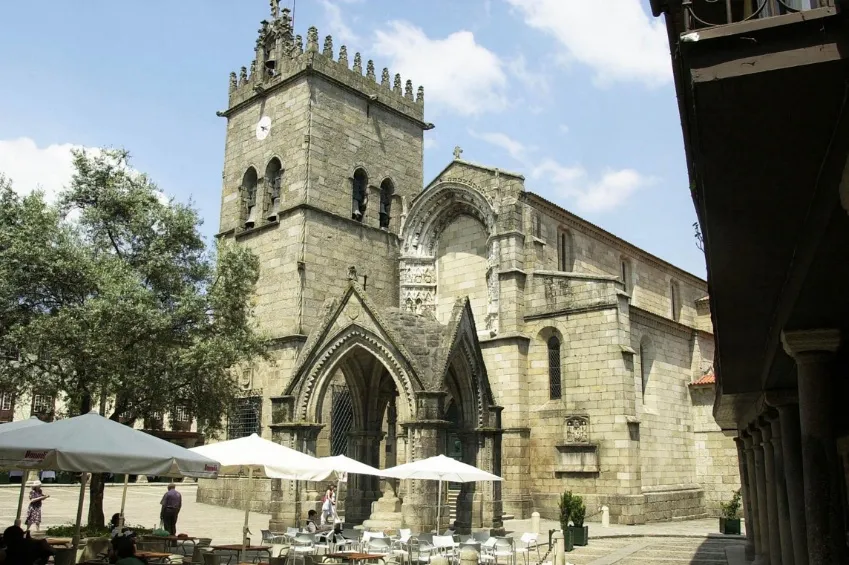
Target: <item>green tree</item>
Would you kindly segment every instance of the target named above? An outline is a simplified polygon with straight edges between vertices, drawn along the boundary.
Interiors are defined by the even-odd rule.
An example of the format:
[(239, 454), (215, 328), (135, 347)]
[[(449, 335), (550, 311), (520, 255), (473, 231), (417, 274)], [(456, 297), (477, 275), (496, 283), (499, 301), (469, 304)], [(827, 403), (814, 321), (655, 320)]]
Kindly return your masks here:
[[(0, 356), (0, 386), (15, 393), (30, 390), (62, 396), (73, 412), (85, 413), (96, 407), (113, 420), (129, 423), (154, 413), (172, 413), (181, 408), (195, 417), (201, 432), (218, 432), (239, 391), (229, 369), (264, 355), (263, 340), (252, 324), (252, 298), (259, 271), (258, 258), (243, 247), (219, 243), (214, 254), (208, 250), (198, 230), (201, 221), (193, 207), (167, 200), (147, 176), (131, 170), (127, 151), (109, 150), (97, 153), (74, 152), (75, 175), (54, 206), (39, 191), (22, 197), (12, 190), (11, 182), (0, 176), (0, 348), (8, 354)], [(92, 478), (89, 525), (103, 526), (102, 477)]]

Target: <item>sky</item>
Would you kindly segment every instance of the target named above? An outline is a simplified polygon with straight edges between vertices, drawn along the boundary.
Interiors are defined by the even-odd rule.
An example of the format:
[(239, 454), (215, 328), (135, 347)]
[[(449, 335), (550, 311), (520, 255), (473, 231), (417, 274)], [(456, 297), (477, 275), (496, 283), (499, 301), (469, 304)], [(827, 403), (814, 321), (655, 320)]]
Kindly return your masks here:
[[(308, 26), (317, 26), (321, 42), (330, 33), (336, 50), (343, 44), (375, 64), (425, 87), (425, 118), (437, 127), (425, 134), (425, 185), (451, 160), (454, 146), (463, 147), (463, 159), (525, 175), (526, 187), (626, 240), (698, 276), (705, 276), (704, 256), (695, 244), (693, 224), (696, 220), (690, 193), (664, 20), (652, 17), (645, 0), (295, 0), (295, 32), (305, 36)], [(24, 194), (38, 187), (50, 195), (70, 181), (72, 147), (123, 147), (131, 151), (133, 167), (149, 174), (168, 195), (196, 206), (204, 220), (203, 233), (209, 240), (217, 232), (226, 121), (215, 113), (226, 108), (229, 73), (250, 64), (260, 20), (270, 17), (268, 0), (149, 0), (142, 2), (90, 1), (53, 3), (7, 2), (0, 12), (0, 171), (13, 179), (16, 189)], [(292, 7), (293, 0), (281, 0), (281, 7)]]

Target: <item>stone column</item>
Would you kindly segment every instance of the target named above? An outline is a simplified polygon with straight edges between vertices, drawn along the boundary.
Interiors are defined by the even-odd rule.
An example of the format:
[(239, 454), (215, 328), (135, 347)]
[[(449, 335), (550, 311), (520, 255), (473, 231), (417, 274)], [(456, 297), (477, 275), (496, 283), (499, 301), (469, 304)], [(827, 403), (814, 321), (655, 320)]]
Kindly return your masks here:
[(755, 425), (751, 425), (750, 430), (753, 440), (753, 449), (755, 468), (755, 485), (758, 495), (758, 523), (760, 527), (761, 553), (764, 563), (770, 563), (771, 556), (770, 553), (770, 539), (772, 535), (769, 525), (769, 503), (767, 497), (767, 493), (765, 459), (762, 435), (760, 429)]
[[(275, 531), (285, 531), (288, 526), (297, 526), (305, 520), (306, 513), (310, 508), (318, 509), (320, 505), (320, 496), (312, 483), (300, 481), (274, 479), (271, 485), (271, 517), (268, 526)], [(292, 449), (314, 455), (316, 440), (323, 424), (284, 422), (271, 424), (272, 436), (273, 441)]]
[(789, 515), (795, 565), (808, 565), (807, 539), (805, 513), (804, 488), (801, 449), (801, 435), (798, 408), (797, 395), (796, 390), (784, 390), (782, 391), (767, 391), (766, 400), (769, 405), (777, 409), (779, 418), (781, 433), (781, 443), (783, 459), (784, 479), (787, 495), (787, 503)]
[(775, 504), (778, 515), (778, 531), (781, 542), (781, 565), (795, 565), (795, 559), (793, 553), (793, 535), (790, 529), (791, 516), (787, 504), (787, 489), (784, 474), (784, 456), (781, 444), (781, 422), (775, 409), (770, 409), (766, 414), (772, 433), (772, 450), (774, 459), (775, 479)]
[(742, 437), (743, 437), (745, 448), (747, 475), (747, 486), (749, 494), (750, 504), (750, 513), (751, 523), (746, 524), (747, 530), (751, 527), (753, 531), (753, 538), (755, 554), (759, 556), (763, 554), (762, 529), (760, 521), (759, 495), (757, 487), (757, 477), (754, 453), (754, 439), (747, 429)]
[(738, 457), (738, 461), (741, 489), (741, 496), (747, 541), (746, 548), (747, 558), (752, 561), (754, 557), (754, 529), (751, 524), (753, 520), (752, 515), (750, 491), (748, 484), (748, 471), (746, 463), (746, 453), (743, 438), (738, 435), (734, 440), (737, 447)]
[(778, 493), (775, 469), (775, 454), (772, 441), (772, 428), (770, 423), (762, 417), (756, 424), (762, 435), (762, 448), (764, 453), (765, 486), (767, 505), (767, 510), (769, 529), (769, 549), (770, 561), (772, 565), (783, 565), (777, 497)]
[(842, 492), (839, 462), (834, 431), (834, 395), (836, 391), (834, 384), (834, 355), (840, 344), (840, 332), (836, 330), (816, 330), (786, 331), (782, 334), (783, 349), (796, 360), (802, 451), (806, 521), (809, 561), (813, 565), (837, 563), (849, 563), (849, 555), (847, 551), (841, 500)]

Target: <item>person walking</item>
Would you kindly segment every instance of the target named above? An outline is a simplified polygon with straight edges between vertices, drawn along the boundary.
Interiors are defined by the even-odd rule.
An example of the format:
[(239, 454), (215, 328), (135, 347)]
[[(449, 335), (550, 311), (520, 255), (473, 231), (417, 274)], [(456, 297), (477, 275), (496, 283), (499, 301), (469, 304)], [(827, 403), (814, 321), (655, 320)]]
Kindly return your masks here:
[(44, 494), (41, 487), (42, 483), (38, 480), (33, 481), (29, 497), (30, 500), (27, 512), (27, 516), (25, 522), (28, 532), (33, 525), (38, 532), (42, 519), (42, 502), (50, 496)]
[(335, 485), (329, 484), (322, 501), (322, 510), (321, 521), (322, 525), (328, 524), (332, 524), (335, 514), (335, 506), (336, 502), (335, 495)]
[(170, 483), (161, 501), (162, 510), (161, 511), (161, 517), (164, 529), (172, 536), (176, 535), (176, 524), (181, 507), (182, 501), (181, 494), (177, 491), (175, 483)]

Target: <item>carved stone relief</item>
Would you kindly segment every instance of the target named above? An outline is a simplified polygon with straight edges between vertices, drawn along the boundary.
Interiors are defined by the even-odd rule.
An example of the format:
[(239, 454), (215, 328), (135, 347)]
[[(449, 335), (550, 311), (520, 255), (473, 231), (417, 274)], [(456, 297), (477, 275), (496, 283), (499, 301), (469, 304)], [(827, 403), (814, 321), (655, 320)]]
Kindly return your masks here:
[(571, 416), (566, 418), (565, 425), (565, 441), (568, 443), (589, 443), (589, 419), (582, 416)]
[(401, 269), (401, 284), (436, 284), (436, 278), (434, 265), (430, 264), (425, 264), (423, 265), (407, 265)]

